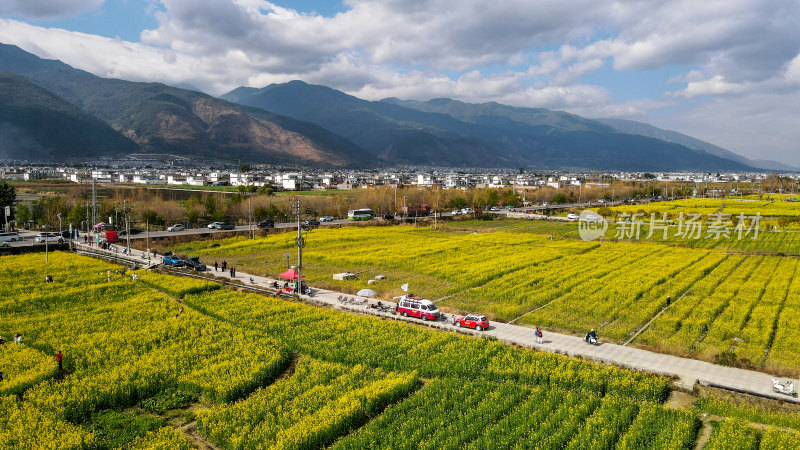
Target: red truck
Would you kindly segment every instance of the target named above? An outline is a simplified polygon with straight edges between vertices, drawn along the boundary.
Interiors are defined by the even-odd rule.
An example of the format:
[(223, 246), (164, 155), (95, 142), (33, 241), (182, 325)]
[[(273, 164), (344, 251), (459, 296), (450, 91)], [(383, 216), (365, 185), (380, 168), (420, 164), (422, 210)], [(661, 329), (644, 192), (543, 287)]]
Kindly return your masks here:
[(428, 216), (431, 212), (430, 206), (426, 204), (422, 204), (418, 206), (404, 206), (402, 210), (403, 215), (410, 217)]
[(103, 235), (105, 236), (104, 240), (108, 242), (116, 242), (119, 240), (118, 237), (118, 231), (105, 230), (100, 232), (101, 238), (102, 241), (103, 239)]

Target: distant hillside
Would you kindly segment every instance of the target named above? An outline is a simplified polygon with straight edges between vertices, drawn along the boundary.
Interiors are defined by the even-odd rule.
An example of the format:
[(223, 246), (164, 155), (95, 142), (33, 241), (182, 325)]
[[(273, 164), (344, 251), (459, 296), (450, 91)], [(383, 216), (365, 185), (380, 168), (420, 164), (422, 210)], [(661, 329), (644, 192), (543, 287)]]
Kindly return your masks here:
[(741, 170), (751, 169), (747, 165), (664, 141), (619, 132), (607, 125), (567, 113), (531, 108), (516, 108), (495, 103), (476, 105), (445, 99), (437, 99), (425, 102), (388, 99), (378, 102), (369, 102), (330, 88), (293, 81), (288, 83), (271, 85), (261, 89), (239, 88), (224, 95), (224, 99), (313, 122), (349, 139), (390, 163), (405, 163), (489, 167), (575, 168), (601, 170)]
[(93, 155), (123, 154), (138, 151), (139, 147), (136, 143), (118, 133), (107, 124), (58, 97), (23, 77), (9, 72), (0, 72), (0, 159), (43, 160), (59, 161), (65, 158), (78, 158), (84, 156), (90, 148)]
[(715, 145), (674, 131), (661, 129), (645, 123), (629, 120), (610, 118), (593, 119), (605, 124), (625, 133), (639, 135), (653, 138), (682, 145), (692, 149), (703, 151), (716, 156), (732, 160), (742, 164), (768, 170), (798, 170), (798, 169), (779, 162), (767, 160), (752, 160)]
[(298, 119), (315, 123), (347, 138), (389, 163), (455, 166), (514, 166), (514, 162), (501, 156), (499, 150), (492, 143), (471, 137), (470, 126), (447, 115), (425, 113), (392, 105), (366, 101), (325, 86), (310, 85), (300, 81), (293, 81), (288, 83), (271, 85), (262, 89), (238, 88), (221, 97), (226, 100), (294, 117)]
[[(227, 102), (196, 91), (176, 88), (157, 83), (141, 83), (102, 78), (73, 68), (61, 62), (41, 59), (14, 46), (0, 45), (0, 69), (14, 72), (27, 78), (61, 98), (100, 119), (141, 146), (145, 152), (178, 154), (245, 162), (359, 167), (373, 165), (376, 158), (353, 143), (319, 126), (276, 114)], [(85, 148), (86, 156), (91, 156), (95, 149)]]

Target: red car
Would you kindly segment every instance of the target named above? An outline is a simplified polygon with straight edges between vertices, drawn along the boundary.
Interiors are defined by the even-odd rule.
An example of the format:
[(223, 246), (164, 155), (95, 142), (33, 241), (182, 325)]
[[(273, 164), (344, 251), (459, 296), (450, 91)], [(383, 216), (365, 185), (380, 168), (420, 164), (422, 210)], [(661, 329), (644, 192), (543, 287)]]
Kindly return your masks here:
[(487, 329), (489, 326), (489, 322), (485, 316), (471, 314), (466, 316), (455, 318), (455, 326), (458, 327), (462, 327), (462, 326), (474, 328), (475, 330), (480, 331)]

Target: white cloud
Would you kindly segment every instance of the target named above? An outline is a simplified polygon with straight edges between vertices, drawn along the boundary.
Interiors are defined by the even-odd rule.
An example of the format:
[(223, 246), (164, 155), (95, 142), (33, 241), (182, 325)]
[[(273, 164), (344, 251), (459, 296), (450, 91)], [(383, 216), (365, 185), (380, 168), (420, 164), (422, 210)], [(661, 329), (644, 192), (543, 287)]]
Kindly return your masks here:
[(76, 15), (85, 12), (94, 10), (100, 7), (104, 2), (104, 0), (3, 0), (0, 4), (0, 16), (17, 16), (29, 19), (46, 19)]
[(747, 90), (750, 85), (744, 84), (728, 83), (721, 75), (717, 75), (711, 78), (695, 81), (689, 81), (685, 89), (668, 94), (668, 96), (690, 98), (701, 96), (726, 94), (741, 93)]
[[(513, 105), (559, 109), (593, 117), (606, 116), (646, 119), (677, 111), (695, 121), (691, 129), (715, 130), (725, 140), (748, 142), (746, 121), (738, 121), (736, 131), (715, 124), (724, 116), (698, 114), (722, 111), (727, 101), (738, 110), (767, 117), (780, 111), (797, 124), (800, 112), (777, 104), (794, 97), (800, 78), (800, 1), (787, 0), (650, 0), (599, 2), (595, 0), (495, 0), (490, 3), (480, 0), (344, 0), (347, 10), (330, 17), (302, 13), (261, 0), (206, 0), (200, 4), (185, 0), (159, 0), (160, 7), (152, 9), (159, 26), (143, 32), (138, 43), (34, 26), (18, 21), (0, 19), (0, 40), (45, 57), (60, 59), (74, 66), (104, 76), (172, 83), (189, 83), (216, 95), (241, 85), (260, 86), (297, 79), (324, 84), (366, 99), (451, 97), (470, 102), (496, 101)], [(607, 87), (586, 84), (586, 75), (601, 70), (650, 71), (671, 67), (686, 67), (686, 73), (656, 82), (677, 84), (662, 97), (617, 100)], [(0, 15), (33, 18), (77, 13), (101, 7), (103, 0), (71, 1), (36, 1), (6, 0), (0, 5)], [(792, 141), (774, 141), (775, 149), (794, 149)], [(687, 123), (675, 121), (684, 132)], [(771, 108), (759, 114), (758, 107)]]
[(772, 159), (800, 166), (800, 149), (797, 144), (800, 140), (800, 131), (797, 106), (800, 102), (800, 92), (796, 89), (792, 91), (772, 93), (768, 92), (747, 93), (735, 96), (709, 99), (692, 108), (679, 113), (661, 117), (654, 124), (661, 127), (675, 130), (710, 142), (750, 158), (763, 159)]

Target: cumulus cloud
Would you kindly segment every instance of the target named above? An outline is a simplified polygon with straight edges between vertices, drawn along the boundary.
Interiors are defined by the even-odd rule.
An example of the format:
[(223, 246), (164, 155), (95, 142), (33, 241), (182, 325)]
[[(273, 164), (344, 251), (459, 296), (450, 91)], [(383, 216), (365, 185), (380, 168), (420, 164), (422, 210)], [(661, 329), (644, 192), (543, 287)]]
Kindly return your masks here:
[(667, 94), (669, 96), (691, 98), (700, 96), (739, 93), (746, 91), (750, 85), (746, 84), (728, 83), (721, 75), (717, 75), (712, 78), (694, 81), (689, 81), (685, 89)]
[(104, 3), (104, 0), (3, 0), (0, 4), (0, 16), (14, 16), (23, 17), (29, 19), (46, 19), (60, 17), (70, 16), (97, 9)]

